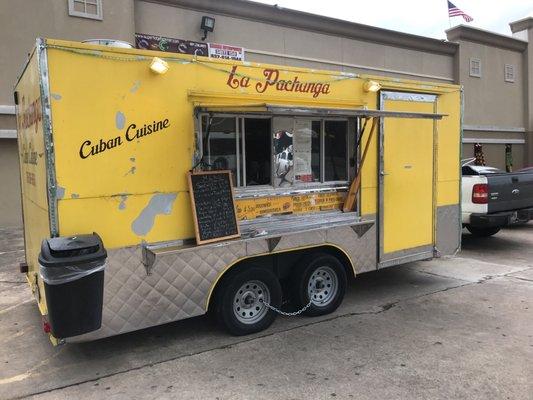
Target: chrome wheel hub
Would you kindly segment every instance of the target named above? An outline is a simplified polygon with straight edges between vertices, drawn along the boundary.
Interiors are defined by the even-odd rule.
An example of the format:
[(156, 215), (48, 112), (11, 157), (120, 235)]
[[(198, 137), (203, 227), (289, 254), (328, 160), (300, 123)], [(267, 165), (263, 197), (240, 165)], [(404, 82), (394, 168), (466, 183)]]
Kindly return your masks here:
[(331, 303), (336, 296), (338, 291), (338, 281), (337, 276), (331, 268), (326, 266), (322, 266), (317, 268), (312, 274), (308, 281), (307, 288), (309, 300), (316, 306), (323, 307)]
[(270, 303), (270, 293), (266, 285), (262, 282), (253, 280), (244, 283), (235, 294), (233, 302), (233, 312), (238, 321), (245, 324), (253, 324), (259, 322), (268, 313), (268, 309), (264, 303)]

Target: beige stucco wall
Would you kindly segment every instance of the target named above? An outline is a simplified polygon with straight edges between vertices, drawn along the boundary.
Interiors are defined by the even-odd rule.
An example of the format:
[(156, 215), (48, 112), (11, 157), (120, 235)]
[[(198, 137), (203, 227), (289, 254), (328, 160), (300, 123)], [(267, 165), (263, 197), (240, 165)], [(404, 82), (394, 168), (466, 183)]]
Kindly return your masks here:
[[(460, 41), (459, 79), (464, 88), (464, 123), (468, 125), (478, 125), (511, 128), (524, 128), (524, 77), (522, 57), (521, 52), (465, 41)], [(470, 58), (476, 58), (481, 60), (482, 74), (480, 78), (469, 76)], [(515, 82), (511, 83), (504, 80), (504, 64), (511, 64), (515, 66)]]
[(16, 129), (16, 123), (15, 116), (13, 115), (0, 114), (0, 130), (6, 129), (7, 130), (12, 130)]
[(132, 42), (134, 38), (133, 11), (133, 0), (103, 0), (103, 7), (104, 17), (102, 21), (68, 16), (68, 0), (1, 0), (0, 5), (0, 72), (0, 105), (13, 105), (12, 89), (18, 76), (25, 62), (28, 53), (34, 45), (36, 37), (43, 37), (76, 40), (83, 40), (91, 38), (111, 38), (124, 40)]
[[(505, 144), (490, 144), (484, 143), (482, 145), (484, 157), (486, 165), (499, 168), (505, 171)], [(523, 144), (512, 144), (513, 170), (515, 171), (523, 167), (524, 150), (525, 148)], [(462, 158), (465, 159), (474, 157), (474, 143), (463, 143), (463, 153)]]
[[(526, 141), (527, 145), (526, 150), (526, 158), (530, 166), (533, 166), (533, 74), (529, 72), (529, 76), (525, 84), (526, 101), (524, 105), (526, 132)], [(533, 41), (533, 15), (510, 23), (510, 27), (513, 33), (513, 37), (526, 41), (531, 44)], [(524, 70), (527, 71), (531, 71), (533, 67), (533, 50), (530, 44), (524, 53), (523, 66)]]
[(527, 82), (527, 102), (525, 107), (527, 127), (526, 138), (527, 146), (526, 153), (526, 157), (529, 166), (533, 166), (533, 49), (531, 44), (533, 43), (533, 27), (530, 27), (528, 31), (528, 40), (530, 44), (525, 53), (524, 67), (529, 71), (529, 76)]
[[(237, 45), (247, 49), (246, 57), (247, 61), (271, 62), (276, 64), (345, 71), (381, 74), (386, 73), (377, 71), (319, 62), (258, 54), (254, 50), (307, 58), (327, 60), (347, 64), (354, 64), (395, 71), (409, 72), (411, 77), (435, 80), (439, 77), (453, 80), (453, 56), (431, 53), (357, 40), (344, 37), (323, 34), (260, 22), (185, 9), (149, 2), (136, 0), (135, 5), (135, 24), (137, 32), (199, 41), (201, 37), (200, 23), (202, 15), (209, 15), (216, 18), (215, 32), (209, 34), (207, 41)], [(404, 77), (408, 76), (387, 72), (387, 75)], [(415, 74), (430, 75), (434, 78), (423, 78)]]
[(22, 226), (22, 217), (20, 199), (20, 183), (17, 144), (16, 140), (10, 139), (0, 139), (0, 184), (2, 188), (0, 191), (0, 227)]

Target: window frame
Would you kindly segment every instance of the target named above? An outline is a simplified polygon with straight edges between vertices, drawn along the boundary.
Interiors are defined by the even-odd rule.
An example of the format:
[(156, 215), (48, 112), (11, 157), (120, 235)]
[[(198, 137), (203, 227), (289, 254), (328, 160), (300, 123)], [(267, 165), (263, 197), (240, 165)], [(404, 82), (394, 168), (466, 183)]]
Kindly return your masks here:
[[(240, 114), (235, 117), (240, 121), (240, 127), (237, 138), (240, 143), (241, 147), (242, 167), (242, 184), (235, 187), (244, 189), (247, 188), (268, 188), (273, 187), (272, 183), (274, 179), (273, 170), (272, 159), (270, 160), (271, 164), (270, 169), (270, 184), (258, 185), (247, 185), (246, 178), (246, 135), (245, 120), (246, 118), (261, 119), (266, 119), (270, 120), (270, 126), (272, 129), (272, 116), (260, 115), (254, 115), (252, 116)], [(273, 140), (272, 135), (270, 131), (269, 138), (269, 144), (272, 154)]]
[[(69, 16), (84, 18), (102, 21), (103, 19), (103, 7), (102, 0), (68, 0), (68, 12)], [(97, 14), (87, 13), (87, 4), (96, 6)], [(75, 10), (75, 4), (77, 3), (84, 4), (85, 12)]]
[[(321, 130), (321, 183), (327, 183), (331, 182), (338, 183), (344, 183), (349, 184), (350, 180), (350, 139), (349, 135), (350, 129), (350, 118), (332, 117), (321, 118), (322, 125)], [(325, 152), (326, 148), (325, 143), (325, 126), (327, 121), (342, 121), (346, 122), (345, 143), (346, 143), (345, 154), (346, 166), (345, 172), (347, 179), (335, 181), (336, 180), (328, 181), (325, 180)], [(356, 131), (357, 133), (357, 119), (355, 119), (355, 123)]]
[[(213, 118), (235, 118), (236, 122), (236, 137), (235, 141), (236, 153), (236, 166), (235, 187), (237, 191), (255, 190), (286, 191), (291, 189), (295, 190), (330, 186), (345, 185), (349, 185), (350, 173), (350, 118), (319, 116), (307, 117), (289, 116), (295, 119), (306, 119), (320, 122), (320, 179), (316, 182), (295, 182), (290, 186), (282, 187), (274, 185), (274, 158), (272, 128), (273, 124), (273, 120), (277, 115), (253, 114), (231, 113), (220, 113), (199, 113), (196, 119), (197, 127), (197, 138), (196, 136), (198, 160), (202, 158), (204, 154), (203, 141), (203, 122), (207, 120), (210, 116)], [(270, 119), (270, 124), (271, 128), (270, 137), (271, 177), (270, 184), (262, 185), (247, 185), (245, 178), (246, 176), (246, 144), (245, 118), (256, 119)], [(326, 121), (342, 121), (346, 122), (346, 128), (345, 137), (346, 143), (345, 156), (346, 180), (330, 181), (325, 181), (325, 129)], [(240, 164), (242, 158), (242, 172)], [(284, 115), (279, 115), (281, 117), (287, 117)], [(354, 124), (357, 126), (357, 119)]]
[[(482, 76), (482, 66), (481, 59), (473, 57), (472, 56), (469, 60), (469, 76), (474, 77), (481, 78)], [(477, 66), (478, 72), (476, 72), (478, 73), (474, 72), (473, 64), (476, 63), (477, 63), (478, 67)]]
[[(515, 81), (516, 76), (515, 73), (515, 65), (513, 64), (504, 64), (504, 80), (505, 82), (514, 83)], [(508, 71), (512, 71), (511, 72), (508, 76)]]

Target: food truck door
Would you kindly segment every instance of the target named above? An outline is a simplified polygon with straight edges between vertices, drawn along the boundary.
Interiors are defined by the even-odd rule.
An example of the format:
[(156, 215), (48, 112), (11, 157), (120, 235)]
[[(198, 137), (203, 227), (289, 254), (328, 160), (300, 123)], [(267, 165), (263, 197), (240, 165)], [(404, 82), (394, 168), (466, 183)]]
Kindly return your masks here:
[[(435, 121), (431, 119), (390, 118), (382, 118), (380, 129), (379, 204), (379, 266), (383, 267), (414, 260), (432, 257), (434, 240), (434, 145)], [(382, 92), (380, 96), (380, 106), (382, 110), (425, 113), (435, 113), (436, 96), (410, 93)]]

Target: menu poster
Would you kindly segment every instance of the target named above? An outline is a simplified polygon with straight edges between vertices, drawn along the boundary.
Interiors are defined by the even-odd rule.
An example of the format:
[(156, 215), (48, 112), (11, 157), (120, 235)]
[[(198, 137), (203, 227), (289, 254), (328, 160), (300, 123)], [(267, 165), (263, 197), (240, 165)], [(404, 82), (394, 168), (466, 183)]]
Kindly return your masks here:
[(294, 170), (295, 180), (303, 182), (312, 182), (312, 121), (308, 119), (296, 119), (295, 122), (293, 142), (294, 164)]

